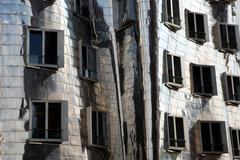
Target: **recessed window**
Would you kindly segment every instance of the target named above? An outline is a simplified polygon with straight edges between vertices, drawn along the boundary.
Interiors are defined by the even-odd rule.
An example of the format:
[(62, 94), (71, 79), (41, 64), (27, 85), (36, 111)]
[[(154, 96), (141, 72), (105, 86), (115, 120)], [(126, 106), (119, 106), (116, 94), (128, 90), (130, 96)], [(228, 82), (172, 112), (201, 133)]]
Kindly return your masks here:
[(97, 58), (96, 49), (92, 47), (88, 47), (87, 45), (82, 45), (80, 41), (79, 43), (80, 57), (80, 64), (81, 64), (80, 68), (80, 72), (81, 76), (82, 76), (89, 79), (96, 80), (97, 78), (97, 61), (98, 63)]
[(225, 98), (226, 101), (231, 103), (235, 103), (239, 104), (240, 102), (240, 78), (239, 76), (229, 75), (225, 73), (222, 75), (223, 79), (223, 86)]
[(98, 111), (92, 110), (92, 107), (87, 107), (88, 124), (88, 137), (89, 145), (104, 146), (104, 147), (108, 145), (108, 138), (107, 133), (108, 129), (107, 124), (107, 113), (103, 111)]
[(220, 44), (220, 50), (232, 52), (236, 52), (238, 50), (239, 38), (239, 30), (237, 25), (223, 24), (219, 24), (220, 38), (221, 39)]
[(31, 140), (40, 141), (62, 141), (67, 139), (67, 119), (68, 115), (67, 110), (67, 102), (58, 102), (53, 101), (49, 102), (41, 101), (32, 101), (31, 104), (31, 133), (30, 138), (31, 136)]
[(215, 67), (213, 66), (202, 65), (190, 64), (192, 80), (192, 88), (193, 94), (203, 96), (210, 96), (217, 95), (216, 79), (215, 72)]
[(195, 41), (202, 43), (203, 43), (209, 40), (208, 36), (208, 30), (207, 19), (207, 15), (205, 14), (196, 13), (192, 12), (186, 11), (187, 17), (186, 23), (187, 23), (186, 29), (187, 35), (188, 38)]
[(164, 17), (165, 19), (164, 18), (165, 25), (166, 25), (175, 30), (179, 29), (181, 28), (181, 24), (179, 8), (179, 0), (164, 0), (164, 7), (165, 5), (164, 9), (165, 9), (164, 13)]
[(186, 144), (184, 128), (184, 122), (183, 118), (179, 117), (168, 116), (168, 145), (168, 149), (179, 150), (185, 150)]
[(230, 129), (231, 133), (232, 146), (233, 154), (235, 158), (240, 158), (240, 130), (238, 129)]
[(166, 68), (165, 72), (166, 78), (166, 85), (178, 88), (183, 87), (182, 69), (181, 58), (181, 57), (170, 54), (166, 50), (166, 60), (165, 58), (166, 64)]
[(225, 123), (223, 122), (201, 122), (200, 125), (201, 133), (202, 151), (206, 153), (220, 153), (227, 152), (226, 133), (225, 127)]
[(64, 35), (63, 31), (50, 31), (34, 29), (29, 29), (28, 52), (27, 57), (27, 61), (29, 65), (37, 66), (42, 67), (50, 67), (56, 68), (65, 66), (64, 65)]
[(89, 4), (88, 0), (74, 0), (74, 9), (77, 14), (83, 17), (88, 18), (89, 18)]

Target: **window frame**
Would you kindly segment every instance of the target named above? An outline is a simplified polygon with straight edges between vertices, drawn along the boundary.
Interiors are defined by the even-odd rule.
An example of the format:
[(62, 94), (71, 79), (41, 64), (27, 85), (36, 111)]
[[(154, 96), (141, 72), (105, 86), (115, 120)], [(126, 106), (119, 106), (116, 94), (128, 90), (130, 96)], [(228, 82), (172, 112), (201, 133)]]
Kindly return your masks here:
[(236, 156), (234, 153), (234, 149), (233, 140), (232, 131), (235, 130), (237, 134), (237, 143), (238, 147), (237, 145), (239, 154), (240, 152), (240, 129), (230, 127), (230, 134), (231, 140), (232, 150), (232, 154), (234, 158), (240, 158), (240, 153), (239, 156)]
[[(226, 133), (227, 135), (226, 131), (225, 122), (223, 121), (199, 121), (199, 129), (200, 129), (199, 131), (201, 148), (201, 152), (204, 154), (220, 154), (227, 153), (228, 151), (227, 140)], [(211, 143), (212, 145), (213, 141), (214, 136), (213, 138), (212, 127), (212, 123), (218, 123), (220, 124), (221, 136), (222, 134), (221, 138), (223, 150), (221, 151), (213, 151), (212, 149), (213, 149), (211, 145), (211, 147), (211, 151), (205, 151), (203, 150), (202, 133), (202, 126), (201, 124), (203, 123), (207, 123), (209, 124), (210, 138)], [(223, 132), (224, 130), (225, 132)]]
[[(192, 93), (194, 96), (198, 96), (203, 97), (201, 96), (211, 97), (217, 95), (217, 88), (216, 79), (215, 66), (211, 65), (206, 65), (190, 63), (190, 73), (191, 71), (190, 76), (191, 74)], [(200, 74), (201, 76), (199, 77), (201, 81), (201, 87), (204, 87), (203, 82), (203, 73), (202, 68), (204, 67), (208, 67), (210, 69), (211, 77), (211, 81), (212, 93), (206, 93), (202, 91), (200, 92), (195, 92), (195, 88), (193, 72), (193, 67), (199, 67), (200, 69)], [(203, 91), (203, 88), (202, 89)]]
[[(166, 77), (164, 81), (164, 82), (166, 86), (174, 89), (178, 89), (183, 87), (184, 85), (184, 75), (183, 70), (184, 72), (184, 66), (183, 68), (184, 61), (182, 56), (180, 56), (173, 54), (166, 50), (164, 52), (165, 59), (164, 57), (165, 68), (164, 71), (166, 73), (164, 73)], [(177, 77), (175, 75), (175, 68), (174, 57), (176, 57), (180, 58), (180, 62), (181, 74), (182, 84), (175, 82), (176, 81), (176, 78), (173, 78), (173, 80), (174, 82), (170, 82), (169, 77), (170, 76), (168, 70), (169, 70), (169, 66), (170, 64), (168, 62), (168, 55), (171, 56), (171, 60), (172, 66), (171, 65), (173, 72), (173, 77)]]
[[(188, 39), (195, 42), (201, 43), (201, 44), (209, 41), (209, 35), (208, 22), (208, 18), (207, 14), (196, 12), (192, 12), (186, 9), (185, 10), (185, 16), (186, 30), (186, 34)], [(204, 26), (205, 38), (204, 39), (198, 38), (196, 34), (198, 29), (197, 28), (197, 15), (201, 15), (203, 16), (203, 20), (204, 24), (202, 25)], [(194, 29), (195, 37), (190, 37), (189, 31), (189, 27), (188, 14), (193, 14), (194, 22)]]
[[(235, 88), (234, 86), (235, 84), (233, 80), (234, 77), (238, 78), (240, 82), (240, 76), (232, 74), (229, 74), (225, 72), (225, 73), (222, 74), (222, 77), (223, 89), (225, 97), (225, 101), (230, 104), (238, 104), (236, 105), (240, 104), (240, 100), (234, 100), (237, 98), (231, 99), (230, 100), (229, 90), (228, 83), (228, 79), (227, 81), (228, 76), (231, 77), (231, 83), (232, 89), (231, 87), (232, 93), (234, 96), (235, 94)], [(240, 89), (239, 90), (240, 92)]]
[[(227, 52), (234, 53), (238, 51), (239, 49), (240, 42), (239, 37), (239, 26), (235, 24), (221, 23), (217, 23), (219, 38), (219, 50), (223, 52)], [(229, 35), (228, 28), (229, 26), (233, 26), (234, 27), (236, 42), (235, 41), (236, 45), (236, 49), (234, 48), (223, 48), (222, 43), (223, 43), (222, 40), (222, 34), (220, 25), (224, 25), (225, 26), (227, 41), (228, 47), (229, 45)]]
[[(188, 140), (188, 136), (187, 131), (188, 133), (187, 127), (188, 127), (187, 123), (187, 119), (185, 117), (175, 116), (169, 115), (167, 112), (166, 116), (167, 126), (167, 150), (170, 151), (178, 151), (176, 152), (181, 151), (179, 152), (186, 150), (187, 148), (188, 143), (187, 138)], [(170, 130), (169, 126), (169, 122), (168, 118), (171, 117), (173, 118), (174, 136), (174, 138), (177, 138), (177, 133), (176, 118), (181, 118), (183, 123), (183, 129), (184, 141), (183, 139), (184, 143), (184, 147), (171, 146), (170, 143), (170, 135), (169, 130)], [(175, 143), (176, 146), (176, 141), (179, 139), (174, 139)]]
[[(93, 47), (91, 47), (82, 42), (82, 40), (80, 40), (78, 44), (79, 56), (79, 61), (80, 67), (79, 71), (80, 78), (88, 80), (93, 82), (97, 82), (98, 80), (98, 74), (99, 70), (98, 72), (99, 66), (99, 58), (97, 53), (97, 49)], [(89, 55), (90, 53), (94, 53), (95, 55), (96, 60), (95, 65), (96, 69), (95, 67), (95, 72), (93, 72), (94, 76), (92, 77), (88, 72), (88, 75), (84, 75), (83, 72), (83, 64), (82, 59), (83, 61), (82, 55), (83, 55), (82, 51), (82, 47), (86, 47), (87, 65), (87, 71), (89, 72), (90, 69), (88, 68), (91, 68), (91, 63), (89, 67), (89, 60), (90, 56)], [(94, 50), (94, 52), (89, 52), (90, 49)]]
[[(36, 100), (30, 99), (29, 102), (30, 105), (29, 110), (30, 113), (28, 114), (30, 115), (29, 119), (29, 141), (32, 142), (54, 142), (61, 143), (65, 141), (68, 141), (68, 103), (67, 101), (59, 100)], [(48, 130), (48, 104), (50, 103), (60, 103), (61, 105), (61, 138), (49, 138), (47, 137), (48, 133), (46, 130)], [(33, 132), (33, 113), (34, 109), (33, 103), (44, 103), (45, 105), (45, 138), (33, 138), (32, 136)], [(67, 115), (63, 115), (66, 114), (67, 112)]]
[[(29, 27), (27, 30), (27, 42), (26, 59), (27, 67), (38, 68), (50, 68), (57, 69), (63, 67), (64, 67), (64, 31), (62, 30), (53, 30), (49, 29), (33, 28)], [(57, 64), (45, 64), (45, 54), (46, 56), (45, 49), (45, 38), (46, 32), (52, 32), (57, 33), (57, 58)], [(41, 53), (42, 59), (42, 63), (31, 63), (30, 60), (30, 32), (32, 31), (40, 31), (42, 36), (42, 55)]]
[[(87, 124), (88, 140), (88, 146), (91, 146), (101, 148), (107, 148), (109, 145), (109, 134), (110, 136), (109, 131), (109, 113), (105, 111), (101, 110), (95, 109), (91, 106), (87, 106), (89, 107), (86, 107), (87, 120)], [(106, 135), (105, 140), (106, 138), (106, 144), (104, 145), (98, 144), (94, 144), (93, 141), (92, 124), (92, 112), (103, 113), (107, 114), (106, 115)], [(98, 122), (98, 118), (96, 118), (97, 123)], [(100, 129), (97, 129), (97, 133), (98, 131)], [(98, 123), (97, 124), (98, 126)]]
[[(174, 30), (175, 31), (180, 30), (182, 28), (181, 25), (181, 17), (180, 12), (181, 14), (180, 7), (180, 1), (178, 0), (178, 6), (179, 10), (178, 8), (179, 14), (178, 12), (179, 17), (175, 17), (173, 16), (174, 14), (173, 9), (174, 11), (173, 5), (174, 7), (173, 2), (175, 2), (175, 0), (170, 0), (170, 6), (169, 8), (171, 9), (170, 13), (171, 11), (171, 15), (170, 19), (172, 16), (172, 22), (170, 22), (168, 14), (168, 8), (167, 4), (168, 6), (167, 0), (164, 0), (165, 11), (164, 14), (164, 24), (168, 27)], [(175, 23), (174, 22), (174, 18), (179, 18), (179, 25)]]

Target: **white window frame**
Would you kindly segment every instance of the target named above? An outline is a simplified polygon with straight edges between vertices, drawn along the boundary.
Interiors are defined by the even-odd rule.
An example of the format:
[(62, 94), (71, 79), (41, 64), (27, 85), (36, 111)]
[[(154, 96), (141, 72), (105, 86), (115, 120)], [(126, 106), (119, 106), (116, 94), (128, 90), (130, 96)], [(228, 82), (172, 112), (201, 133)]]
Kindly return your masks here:
[[(96, 53), (96, 48), (92, 47), (88, 47), (90, 46), (84, 44), (81, 39), (78, 44), (79, 55), (80, 73), (79, 73), (81, 78), (89, 80), (93, 82), (97, 82), (98, 74), (99, 65), (98, 54)], [(95, 50), (94, 54), (95, 54), (96, 59), (95, 70), (95, 77), (91, 77), (91, 75), (87, 74), (86, 73), (88, 73), (89, 69), (89, 66), (90, 68), (88, 61), (89, 63), (89, 56), (90, 58), (89, 54), (92, 52), (89, 52), (89, 50), (90, 48), (94, 50)], [(83, 60), (82, 56), (83, 58), (82, 54), (83, 55), (82, 51), (82, 47), (86, 47), (87, 64), (87, 70), (85, 71), (85, 76), (82, 71), (83, 71), (83, 65), (82, 60)]]
[[(68, 110), (67, 101), (47, 100), (30, 100), (30, 105), (29, 112), (30, 110), (30, 115), (29, 120), (30, 118), (29, 125), (29, 129), (30, 127), (29, 134), (29, 141), (34, 142), (63, 142), (68, 140)], [(60, 103), (61, 105), (61, 139), (47, 138), (48, 137), (48, 133), (46, 130), (48, 130), (48, 104), (50, 103)], [(33, 113), (34, 115), (33, 107), (33, 103), (45, 103), (45, 134), (45, 138), (34, 138), (32, 137)]]
[[(166, 60), (166, 66), (165, 70), (166, 76), (166, 83), (165, 81), (166, 86), (174, 89), (178, 88), (182, 88), (184, 85), (184, 72), (183, 74), (184, 68), (183, 66), (184, 62), (183, 57), (173, 54), (166, 50), (165, 49), (164, 53), (166, 57), (165, 62)], [(169, 79), (168, 67), (169, 67), (167, 56), (169, 56), (167, 55), (171, 56), (172, 65), (173, 75), (174, 76), (175, 76), (175, 72), (174, 65), (175, 67), (174, 61), (174, 57), (178, 57), (180, 58), (181, 72), (182, 84), (180, 84), (176, 82), (175, 82), (175, 78), (173, 78), (173, 80), (174, 82), (170, 82)]]
[[(239, 42), (240, 44), (239, 35), (239, 29), (238, 25), (232, 24), (222, 23), (218, 23), (218, 27), (219, 41), (220, 51), (227, 52), (237, 52), (239, 49)], [(228, 27), (230, 26), (234, 26), (235, 30), (236, 44), (236, 49), (234, 48), (223, 48), (222, 43), (221, 30), (220, 25), (223, 25), (225, 28), (226, 32), (227, 42), (225, 42), (229, 44), (229, 38)]]
[(239, 142), (240, 138), (240, 132), (239, 134), (240, 129), (230, 128), (231, 141), (232, 143), (231, 142), (232, 146), (232, 154), (234, 158), (240, 158), (240, 154), (239, 156), (235, 156), (234, 151), (233, 140), (232, 131), (235, 130), (237, 134), (236, 137), (237, 135), (237, 143), (238, 147), (237, 145), (239, 154), (240, 152), (240, 140)]
[[(167, 146), (168, 144), (167, 149), (169, 151), (183, 151), (187, 149), (188, 143), (188, 133), (187, 135), (188, 129), (188, 125), (187, 120), (185, 117), (175, 116), (174, 116), (167, 114), (166, 113), (167, 117), (166, 115), (167, 125)], [(176, 123), (176, 118), (181, 118), (183, 121), (183, 129), (184, 139), (185, 145), (184, 147), (180, 147), (172, 146), (170, 145), (169, 126), (168, 117), (172, 117), (173, 118), (174, 132), (174, 137), (177, 138), (177, 132), (176, 134), (177, 129), (175, 128), (177, 128)], [(178, 139), (173, 139), (176, 140)]]
[(231, 77), (232, 94), (235, 95), (235, 92), (233, 78), (235, 77), (239, 79), (240, 81), (240, 76), (231, 74), (223, 73), (222, 78), (223, 76), (223, 83), (224, 87), (223, 85), (224, 89), (223, 87), (225, 94), (224, 92), (225, 96), (225, 99), (227, 103), (232, 104), (240, 104), (240, 100), (235, 100), (235, 97), (234, 99), (230, 99), (229, 93), (228, 82), (227, 77)]
[[(36, 28), (28, 28), (27, 33), (27, 51), (26, 58), (27, 66), (30, 67), (34, 67), (32, 68), (38, 67), (52, 68), (57, 69), (61, 67), (64, 67), (64, 31), (62, 30), (51, 30)], [(45, 32), (53, 32), (57, 33), (57, 64), (45, 64)], [(30, 31), (41, 31), (42, 33), (42, 63), (31, 63), (30, 60)]]
[[(90, 106), (87, 106), (89, 107), (86, 107), (87, 120), (87, 124), (88, 138), (88, 144), (89, 146), (93, 146), (103, 148), (107, 148), (109, 144), (109, 134), (110, 136), (108, 129), (109, 131), (109, 129), (108, 125), (109, 126), (108, 122), (109, 120), (108, 121), (109, 115), (108, 117), (108, 112), (104, 111), (96, 110), (92, 108), (94, 107)], [(107, 140), (106, 145), (94, 144), (92, 139), (93, 135), (92, 130), (92, 113), (93, 111), (99, 113), (97, 112), (106, 113), (106, 142)], [(97, 119), (96, 119), (97, 121), (99, 120)], [(97, 124), (98, 126), (98, 123)], [(98, 129), (97, 130), (98, 132)]]
[[(189, 40), (192, 40), (196, 42), (203, 43), (209, 41), (209, 40), (208, 31), (209, 33), (208, 26), (208, 22), (207, 15), (202, 13), (187, 11), (189, 10), (185, 10), (186, 18), (186, 28), (187, 36)], [(191, 37), (190, 38), (189, 29), (188, 14), (193, 14), (194, 20), (194, 30), (195, 34), (197, 33), (197, 20), (196, 15), (202, 15), (203, 17), (204, 26), (205, 38), (203, 39), (198, 38), (197, 35), (194, 36), (196, 37)]]
[[(165, 6), (165, 11), (166, 9), (165, 13), (165, 17), (164, 24), (168, 27), (174, 30), (178, 30), (181, 29), (181, 21), (180, 17), (181, 19), (180, 14), (181, 16), (180, 11), (180, 4), (181, 0), (178, 0), (179, 14), (179, 22), (180, 20), (179, 24), (180, 23), (179, 25), (174, 23), (174, 19), (171, 20), (172, 22), (169, 21), (168, 13), (166, 12), (168, 12), (167, 8), (168, 8), (167, 4), (167, 0), (164, 0)], [(174, 0), (170, 0), (170, 3), (171, 7), (170, 5), (171, 11), (171, 17), (174, 17), (173, 12), (174, 14), (173, 9), (173, 3), (176, 1)]]
[[(205, 96), (210, 97), (216, 95), (217, 95), (217, 90), (216, 79), (216, 75), (212, 75), (215, 74), (216, 74), (215, 71), (215, 66), (209, 65), (205, 65), (195, 64), (191, 63), (190, 66), (191, 75), (192, 91), (193, 95), (198, 96)], [(206, 93), (203, 91), (199, 92), (195, 92), (194, 76), (193, 73), (193, 67), (199, 67), (200, 69), (200, 74), (201, 76), (197, 78), (200, 78), (201, 80), (201, 86), (204, 87), (203, 84), (203, 73), (202, 68), (204, 67), (208, 67), (210, 69), (211, 75), (211, 81), (212, 79), (211, 85), (212, 89), (212, 93)]]
[[(227, 146), (228, 148), (227, 143), (227, 139), (226, 135), (225, 122), (223, 121), (200, 121), (199, 124), (199, 128), (200, 128), (199, 132), (200, 136), (199, 139), (200, 137), (201, 151), (202, 153), (207, 154), (220, 154), (227, 153)], [(213, 144), (213, 136), (214, 136), (212, 132), (212, 124), (214, 123), (218, 123), (220, 124), (220, 128), (222, 136), (221, 138), (222, 138), (221, 140), (223, 144), (223, 150), (221, 151), (213, 151), (212, 145), (211, 147), (211, 151), (204, 151), (203, 149), (202, 136), (201, 131), (202, 133), (202, 128), (201, 124), (203, 123), (207, 123), (209, 124), (210, 138), (211, 144)], [(223, 126), (224, 124), (224, 128)]]

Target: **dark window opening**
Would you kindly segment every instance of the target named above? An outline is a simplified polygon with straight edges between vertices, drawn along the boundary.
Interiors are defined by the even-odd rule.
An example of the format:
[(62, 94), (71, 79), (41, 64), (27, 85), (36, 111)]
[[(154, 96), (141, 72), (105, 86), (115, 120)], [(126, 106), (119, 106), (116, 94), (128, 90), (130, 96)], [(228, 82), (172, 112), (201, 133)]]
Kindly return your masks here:
[(227, 92), (228, 96), (228, 100), (236, 101), (240, 101), (240, 77), (235, 76), (231, 75), (227, 75), (226, 78), (227, 76), (226, 80), (227, 82), (227, 87), (226, 85), (227, 89), (228, 93)]
[(185, 148), (185, 144), (186, 142), (184, 132), (184, 123), (183, 118), (177, 117), (168, 116), (168, 132), (169, 138), (168, 136), (169, 140), (169, 148), (173, 147), (175, 149), (180, 148), (178, 149)]
[(61, 103), (52, 103), (38, 102), (34, 102), (32, 103), (33, 107), (32, 127), (32, 138), (37, 139), (60, 139), (62, 138), (61, 121)]
[(92, 143), (97, 145), (106, 146), (107, 144), (107, 124), (106, 113), (102, 112), (100, 112), (92, 111)]
[(183, 85), (182, 70), (181, 63), (181, 59), (180, 57), (169, 54), (167, 54), (167, 60), (166, 58), (167, 64), (167, 72), (166, 70), (167, 74), (167, 83), (170, 82), (169, 84), (169, 86), (171, 82), (171, 85), (177, 84), (180, 85), (179, 87)]
[(237, 26), (224, 24), (220, 24), (220, 28), (221, 42), (222, 49), (230, 50), (230, 51), (234, 50), (233, 51), (238, 49), (238, 44), (236, 34)]
[(240, 157), (240, 130), (234, 129), (229, 130), (231, 131), (232, 148), (234, 157)]
[(191, 38), (198, 41), (205, 41), (207, 40), (206, 36), (207, 32), (206, 34), (205, 23), (206, 23), (208, 22), (205, 22), (204, 17), (206, 15), (189, 12), (187, 13), (188, 21), (188, 34), (189, 38)]
[(179, 0), (167, 0), (165, 1), (166, 5), (166, 17), (168, 18), (165, 20), (171, 24), (174, 24), (180, 26), (181, 20), (180, 21), (179, 5)]
[(82, 46), (82, 69), (81, 67), (82, 72), (82, 76), (89, 78), (96, 79), (97, 79), (97, 59), (96, 50), (92, 48), (84, 46)]
[(208, 96), (215, 95), (217, 94), (216, 85), (215, 71), (215, 67), (213, 66), (208, 66), (196, 65), (192, 65), (192, 72), (193, 88), (193, 92), (197, 94), (202, 95)]
[(223, 141), (223, 140), (225, 137), (222, 132), (224, 131), (223, 126), (223, 124), (219, 122), (201, 122), (201, 132), (202, 148), (204, 152), (223, 152), (224, 150), (225, 145)]
[(30, 64), (39, 65), (58, 65), (58, 32), (46, 31), (30, 30), (29, 32), (30, 36), (29, 41), (29, 62)]
[(76, 9), (76, 13), (80, 15), (81, 16), (88, 18), (89, 18), (89, 7), (88, 0), (75, 0), (76, 2), (75, 1)]

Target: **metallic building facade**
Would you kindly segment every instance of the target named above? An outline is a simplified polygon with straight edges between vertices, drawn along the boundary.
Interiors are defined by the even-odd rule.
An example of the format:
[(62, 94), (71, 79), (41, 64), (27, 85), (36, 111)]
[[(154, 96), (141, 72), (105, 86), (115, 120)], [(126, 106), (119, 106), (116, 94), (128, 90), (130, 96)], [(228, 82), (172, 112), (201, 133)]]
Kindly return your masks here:
[(105, 160), (109, 159), (124, 160), (166, 159), (173, 160), (204, 160), (227, 159), (239, 158), (240, 142), (240, 120), (238, 115), (240, 98), (239, 59), (239, 5), (239, 1), (191, 0), (164, 0), (160, 1), (148, 0), (129, 1), (125, 0), (82, 0), (0, 0), (0, 160), (37, 159)]

